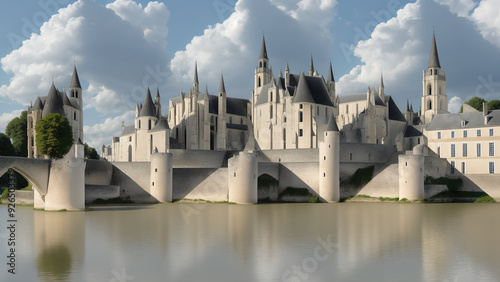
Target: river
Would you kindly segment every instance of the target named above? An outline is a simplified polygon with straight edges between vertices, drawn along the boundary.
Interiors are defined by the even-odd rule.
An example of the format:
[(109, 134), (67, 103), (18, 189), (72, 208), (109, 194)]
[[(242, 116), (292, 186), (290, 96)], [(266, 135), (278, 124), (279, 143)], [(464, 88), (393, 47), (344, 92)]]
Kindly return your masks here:
[(0, 232), (0, 251), (2, 258), (0, 281), (239, 281), (500, 281), (500, 204), (420, 204), (386, 203), (292, 204), (241, 205), (210, 203), (176, 203), (171, 204), (114, 206), (93, 206), (84, 212), (52, 212), (36, 211), (31, 207), (17, 207), (15, 214), (17, 221), (13, 231), (15, 242), (15, 274), (8, 273), (9, 239), (12, 235), (8, 229), (7, 206), (0, 206), (0, 220), (5, 227)]

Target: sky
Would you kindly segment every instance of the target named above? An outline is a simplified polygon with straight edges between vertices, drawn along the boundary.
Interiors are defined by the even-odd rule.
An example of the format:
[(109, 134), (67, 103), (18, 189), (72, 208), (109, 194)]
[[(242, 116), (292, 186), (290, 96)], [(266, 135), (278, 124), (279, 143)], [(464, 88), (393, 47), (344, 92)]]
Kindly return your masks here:
[(143, 103), (147, 87), (161, 92), (162, 114), (168, 114), (168, 100), (189, 89), (192, 85), (194, 66), (197, 61), (201, 89), (207, 88), (210, 93), (217, 92), (221, 73), (224, 77), (227, 94), (232, 97), (250, 98), (262, 37), (265, 36), (269, 59), (275, 76), (289, 64), (292, 73), (308, 72), (311, 54), (315, 69), (326, 78), (331, 61), (339, 95), (366, 93), (368, 87), (378, 87), (383, 72), (386, 95), (391, 95), (403, 112), (407, 99), (416, 111), (420, 105), (422, 93), (422, 71), (427, 68), (433, 31), (435, 31), (441, 66), (447, 73), (447, 91), (450, 112), (457, 112), (464, 101), (476, 96), (489, 100), (500, 98), (500, 1), (493, 0), (214, 0), (174, 1), (112, 0), (19, 0), (3, 2), (0, 20), (0, 132), (4, 132), (6, 124), (40, 96), (46, 96), (53, 80), (58, 90), (68, 89), (73, 67), (77, 67), (83, 90), (84, 108), (84, 141), (99, 150), (102, 145), (111, 143), (111, 136), (119, 136), (122, 122), (133, 124), (136, 103)]

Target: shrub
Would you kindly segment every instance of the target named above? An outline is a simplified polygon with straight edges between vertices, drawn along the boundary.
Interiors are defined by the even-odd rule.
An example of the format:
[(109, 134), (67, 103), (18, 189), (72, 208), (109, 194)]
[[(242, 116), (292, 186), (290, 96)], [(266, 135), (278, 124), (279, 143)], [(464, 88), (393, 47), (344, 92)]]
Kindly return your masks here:
[(435, 184), (440, 185), (446, 185), (448, 188), (448, 190), (453, 192), (456, 191), (463, 186), (463, 180), (460, 178), (453, 179), (449, 178), (441, 177), (436, 179), (430, 176), (426, 176), (425, 179), (424, 184), (429, 185)]
[(373, 176), (374, 166), (368, 166), (370, 167), (362, 168), (358, 169), (352, 176), (342, 182), (341, 185), (347, 185), (352, 186), (356, 188), (363, 186), (369, 182), (372, 178)]
[(492, 196), (487, 195), (486, 196), (478, 197), (480, 198), (476, 199), (474, 203), (496, 203), (496, 200), (491, 197)]

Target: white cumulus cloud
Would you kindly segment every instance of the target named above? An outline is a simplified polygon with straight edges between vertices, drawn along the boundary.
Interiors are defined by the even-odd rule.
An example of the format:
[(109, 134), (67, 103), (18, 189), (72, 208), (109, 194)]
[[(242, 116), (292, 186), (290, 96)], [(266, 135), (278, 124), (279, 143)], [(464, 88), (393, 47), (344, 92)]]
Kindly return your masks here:
[(463, 99), (457, 96), (455, 96), (450, 99), (449, 98), (448, 107), (448, 111), (451, 113), (457, 113), (459, 112), (462, 105), (463, 105)]
[(102, 145), (111, 144), (111, 136), (120, 136), (121, 131), (122, 120), (126, 126), (127, 125), (133, 124), (135, 116), (135, 111), (129, 111), (118, 116), (106, 118), (102, 123), (98, 123), (91, 126), (84, 126), (83, 130), (84, 132), (84, 137), (87, 141), (88, 145), (95, 148), (100, 154), (100, 149)]
[(5, 131), (6, 127), (11, 120), (17, 117), (19, 117), (23, 109), (19, 109), (11, 112), (7, 112), (0, 115), (0, 132), (5, 133)]

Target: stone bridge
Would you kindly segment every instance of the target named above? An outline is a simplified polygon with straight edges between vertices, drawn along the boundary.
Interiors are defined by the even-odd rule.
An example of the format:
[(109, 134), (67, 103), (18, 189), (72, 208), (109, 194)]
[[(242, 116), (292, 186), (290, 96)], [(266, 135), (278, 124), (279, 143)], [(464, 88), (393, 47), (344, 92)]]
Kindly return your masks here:
[(11, 168), (20, 174), (29, 181), (40, 194), (40, 195), (45, 196), (47, 193), (50, 171), (51, 164), (51, 160), (47, 159), (39, 159), (19, 157), (10, 157), (0, 156), (0, 176), (3, 175)]

